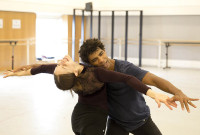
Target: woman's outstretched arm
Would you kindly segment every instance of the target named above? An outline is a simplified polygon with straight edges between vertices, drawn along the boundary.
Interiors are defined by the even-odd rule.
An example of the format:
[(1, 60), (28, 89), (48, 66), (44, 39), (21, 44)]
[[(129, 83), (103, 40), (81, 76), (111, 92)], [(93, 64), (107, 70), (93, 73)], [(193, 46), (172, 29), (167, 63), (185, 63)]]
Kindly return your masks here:
[(40, 73), (44, 73), (53, 74), (55, 69), (57, 65), (58, 64), (51, 64), (47, 65), (42, 65), (28, 69), (29, 70), (25, 70), (11, 71), (6, 71), (4, 74), (4, 78), (11, 76), (22, 76), (35, 75)]

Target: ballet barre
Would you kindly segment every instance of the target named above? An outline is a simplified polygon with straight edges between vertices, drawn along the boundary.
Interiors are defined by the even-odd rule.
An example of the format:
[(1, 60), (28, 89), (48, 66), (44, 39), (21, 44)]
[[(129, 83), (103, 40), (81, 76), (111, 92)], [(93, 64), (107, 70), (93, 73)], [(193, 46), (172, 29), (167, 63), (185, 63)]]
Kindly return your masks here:
[(11, 47), (12, 45), (12, 71), (14, 68), (14, 48), (17, 44), (18, 41), (14, 40), (3, 40), (1, 41), (0, 42), (1, 43), (9, 43), (10, 45)]
[(166, 57), (166, 67), (165, 65), (164, 69), (170, 68), (168, 65), (168, 57), (169, 55), (168, 50), (171, 45), (197, 45), (195, 46), (200, 45), (200, 41), (176, 41), (168, 40), (170, 41), (164, 40), (166, 41), (160, 41), (165, 44), (166, 50), (166, 55), (165, 53)]

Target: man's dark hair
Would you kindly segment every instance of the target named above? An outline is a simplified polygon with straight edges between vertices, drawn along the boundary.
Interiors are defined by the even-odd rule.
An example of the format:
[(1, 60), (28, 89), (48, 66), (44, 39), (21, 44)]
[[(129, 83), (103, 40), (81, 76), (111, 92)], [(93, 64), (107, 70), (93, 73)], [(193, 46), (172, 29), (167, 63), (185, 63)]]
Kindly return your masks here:
[(81, 46), (79, 51), (79, 55), (81, 58), (83, 62), (88, 63), (89, 63), (89, 61), (88, 56), (93, 53), (99, 48), (103, 50), (105, 50), (105, 48), (102, 42), (99, 40), (95, 38), (91, 39), (87, 39), (87, 40), (83, 42), (82, 46)]

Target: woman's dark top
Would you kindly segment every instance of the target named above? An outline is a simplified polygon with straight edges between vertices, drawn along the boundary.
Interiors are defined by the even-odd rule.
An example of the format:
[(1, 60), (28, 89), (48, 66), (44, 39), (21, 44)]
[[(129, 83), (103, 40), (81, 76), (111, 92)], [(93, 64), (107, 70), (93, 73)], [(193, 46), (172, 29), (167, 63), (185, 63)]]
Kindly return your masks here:
[[(99, 67), (89, 67), (84, 65), (84, 68), (82, 72), (78, 75), (77, 80), (80, 84), (82, 86), (82, 90), (79, 90), (75, 88), (74, 89), (72, 88), (79, 96), (78, 102), (80, 102), (84, 104), (87, 104), (101, 107), (102, 108), (107, 110), (108, 109), (107, 102), (106, 83), (111, 82), (121, 82), (126, 84), (144, 94), (146, 94), (147, 90), (150, 89), (150, 88), (143, 84), (143, 83), (133, 76), (128, 75), (117, 72), (112, 71)], [(31, 70), (31, 74), (34, 75), (40, 73), (48, 73), (53, 74), (55, 69), (57, 65), (55, 64), (51, 64), (49, 65), (42, 65), (36, 68), (32, 68)]]

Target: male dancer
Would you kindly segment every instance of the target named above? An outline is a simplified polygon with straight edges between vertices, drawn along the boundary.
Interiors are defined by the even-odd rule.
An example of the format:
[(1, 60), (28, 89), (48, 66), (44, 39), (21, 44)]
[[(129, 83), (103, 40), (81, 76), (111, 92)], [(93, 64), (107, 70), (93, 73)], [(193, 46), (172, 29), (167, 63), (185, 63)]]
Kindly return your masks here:
[[(109, 111), (109, 117), (107, 125), (107, 135), (127, 135), (132, 132), (135, 135), (161, 135), (161, 133), (157, 127), (151, 119), (149, 107), (147, 106), (145, 101), (143, 97), (140, 93), (126, 85), (119, 83), (109, 83), (107, 88)], [(154, 86), (166, 92), (175, 95), (171, 98), (171, 102), (180, 101), (182, 109), (186, 108), (188, 112), (190, 112), (188, 104), (196, 108), (196, 106), (190, 101), (195, 101), (199, 99), (188, 98), (182, 91), (177, 88), (168, 81), (161, 78), (151, 73), (141, 69), (133, 64), (126, 61), (118, 60), (111, 59), (107, 57), (103, 43), (97, 39), (87, 39), (83, 44), (80, 49), (79, 53), (81, 58), (83, 62), (96, 66), (100, 66), (110, 70), (112, 70), (135, 76), (145, 84), (149, 85)]]

